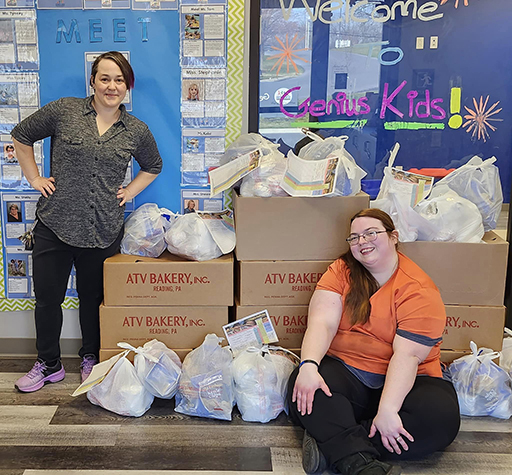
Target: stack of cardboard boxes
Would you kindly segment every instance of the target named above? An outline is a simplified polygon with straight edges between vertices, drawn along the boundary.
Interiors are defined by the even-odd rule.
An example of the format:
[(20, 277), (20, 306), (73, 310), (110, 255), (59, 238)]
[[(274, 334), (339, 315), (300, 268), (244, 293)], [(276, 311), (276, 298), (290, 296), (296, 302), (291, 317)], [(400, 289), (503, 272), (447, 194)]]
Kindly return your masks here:
[(308, 304), (318, 281), (331, 263), (349, 248), (345, 240), (349, 233), (349, 220), (357, 212), (369, 206), (369, 196), (363, 193), (350, 197), (301, 198), (279, 197), (266, 198), (252, 197), (242, 197), (234, 193), (235, 224), (237, 237), (235, 271), (235, 318), (239, 319), (264, 309), (268, 310), (279, 339), (278, 345), (299, 352), (307, 324)]
[[(363, 195), (325, 199), (256, 198), (234, 197), (235, 219), (237, 233), (236, 262), (235, 318), (239, 319), (267, 307), (282, 346), (298, 351), (307, 325), (308, 304), (317, 282), (330, 263), (348, 249), (344, 238), (349, 234), (349, 219), (359, 210), (369, 206), (368, 195)], [(399, 250), (412, 259), (430, 276), (438, 287), (446, 307), (447, 321), (441, 348), (442, 360), (448, 363), (470, 352), (470, 341), (475, 341), (478, 346), (501, 350), (505, 317), (504, 297), (508, 250), (508, 243), (492, 232), (485, 234), (482, 243), (423, 242), (401, 243)]]
[(214, 260), (201, 262), (189, 261), (173, 255), (166, 251), (158, 258), (151, 258), (118, 254), (106, 260), (104, 266), (104, 303), (100, 308), (100, 321), (101, 341), (100, 360), (103, 361), (120, 352), (117, 342), (127, 342), (136, 348), (153, 339), (158, 339), (178, 353), (181, 359), (192, 349), (200, 345), (208, 332), (223, 336), (222, 326), (228, 323), (228, 310), (233, 304), (233, 258), (232, 253)]
[[(158, 259), (118, 254), (106, 260), (104, 266), (105, 300), (100, 309), (101, 344), (100, 357), (102, 361), (118, 353), (117, 343), (123, 341), (137, 347), (156, 337), (183, 358), (191, 349), (200, 345), (208, 332), (223, 335), (222, 326), (228, 323), (228, 310), (233, 304), (233, 289), (235, 281), (234, 319), (239, 319), (267, 308), (279, 338), (279, 345), (298, 352), (307, 326), (308, 304), (318, 281), (330, 264), (348, 249), (345, 239), (349, 232), (349, 220), (357, 212), (369, 206), (369, 196), (363, 193), (350, 197), (312, 198), (274, 197), (270, 198), (242, 197), (234, 192), (234, 209), (237, 238), (235, 263), (232, 254), (207, 262), (187, 261), (166, 252)], [(448, 362), (469, 352), (471, 340), (479, 346), (501, 351), (505, 318), (504, 297), (508, 250), (508, 243), (492, 232), (488, 232), (481, 243), (416, 242), (400, 244), (400, 251), (415, 261), (433, 280), (438, 287), (446, 307), (447, 323), (441, 348), (443, 361)]]
[(400, 244), (400, 250), (418, 264), (432, 279), (439, 289), (446, 308), (447, 322), (441, 347), (441, 359), (448, 363), (461, 356), (470, 352), (470, 341), (474, 341), (478, 347), (486, 347), (501, 352), (505, 319), (504, 297), (508, 251), (508, 243), (493, 232), (484, 234), (483, 243), (416, 242)]

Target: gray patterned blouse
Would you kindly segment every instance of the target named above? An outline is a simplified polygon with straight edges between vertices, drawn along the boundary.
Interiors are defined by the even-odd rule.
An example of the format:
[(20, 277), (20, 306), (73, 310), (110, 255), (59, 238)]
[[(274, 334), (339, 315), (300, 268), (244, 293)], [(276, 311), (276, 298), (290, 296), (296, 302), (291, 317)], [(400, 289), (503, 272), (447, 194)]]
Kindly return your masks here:
[(91, 104), (93, 96), (86, 98), (62, 98), (46, 105), (17, 125), (11, 132), (12, 137), (26, 145), (32, 145), (37, 141), (51, 136), (50, 174), (55, 180), (55, 192), (47, 198), (40, 196), (37, 207), (37, 217), (64, 242), (72, 246), (86, 248), (105, 248), (114, 242), (124, 224), (124, 207), (119, 206), (120, 200), (116, 198), (118, 187), (123, 183), (131, 157), (135, 158), (142, 171), (153, 174), (161, 173), (162, 160), (153, 136), (145, 123), (126, 112), (124, 105), (120, 105), (121, 113), (119, 119), (100, 137), (96, 122), (96, 112)]

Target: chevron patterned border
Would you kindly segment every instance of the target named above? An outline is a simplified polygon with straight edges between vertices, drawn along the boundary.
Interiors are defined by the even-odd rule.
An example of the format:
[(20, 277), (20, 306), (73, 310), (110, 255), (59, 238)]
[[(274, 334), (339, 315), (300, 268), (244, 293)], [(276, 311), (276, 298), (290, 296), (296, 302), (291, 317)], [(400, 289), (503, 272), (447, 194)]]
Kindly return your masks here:
[(228, 0), (228, 69), (227, 73), (228, 79), (227, 112), (226, 146), (232, 142), (240, 135), (242, 128), (243, 102), (243, 68), (244, 46), (244, 0)]
[(232, 199), (233, 193), (233, 188), (229, 188), (231, 189), (225, 191), (224, 194), (224, 209), (228, 209), (233, 210), (233, 197)]
[[(0, 312), (9, 311), (16, 311), (33, 310), (35, 307), (35, 299), (7, 299), (3, 298), (5, 299), (0, 299)], [(62, 309), (78, 309), (79, 305), (78, 298), (72, 297), (66, 297), (62, 305)]]

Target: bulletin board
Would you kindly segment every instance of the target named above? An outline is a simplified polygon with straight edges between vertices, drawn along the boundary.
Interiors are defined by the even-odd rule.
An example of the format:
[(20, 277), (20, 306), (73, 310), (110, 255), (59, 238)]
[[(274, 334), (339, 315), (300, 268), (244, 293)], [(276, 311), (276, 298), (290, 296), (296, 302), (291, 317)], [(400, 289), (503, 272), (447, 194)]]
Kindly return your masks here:
[(349, 135), (346, 148), (367, 173), (366, 180), (381, 180), (393, 144), (398, 141), (401, 146), (395, 165), (409, 168), (458, 168), (476, 154), (485, 159), (495, 155), (500, 172), (505, 203), (509, 201), (512, 179), (512, 68), (510, 59), (512, 3), (508, 0), (329, 0), (260, 0), (261, 42), (253, 44), (251, 61), (260, 63), (258, 76), (251, 80), (259, 85), (259, 108), (253, 110), (251, 129), (281, 144), (284, 154), (303, 137), (299, 128), (306, 127), (318, 130), (324, 136)]
[[(164, 162), (162, 172), (154, 182), (137, 197), (129, 210), (149, 201), (179, 213), (183, 206), (182, 190), (203, 195), (208, 186), (207, 182), (183, 183), (182, 163), (183, 129), (183, 41), (185, 34), (184, 15), (177, 2), (158, 0), (144, 1), (102, 0), (84, 2), (71, 0), (39, 1), (37, 8), (29, 2), (25, 11), (19, 0), (16, 7), (20, 12), (14, 15), (11, 8), (0, 5), (0, 53), (2, 49), (2, 30), (8, 31), (4, 40), (11, 41), (26, 30), (24, 44), (9, 51), (7, 57), (15, 56), (11, 65), (17, 74), (30, 74), (33, 86), (24, 88), (34, 92), (30, 97), (35, 104), (26, 105), (35, 108), (64, 96), (86, 97), (89, 93), (88, 79), (93, 58), (104, 51), (117, 50), (128, 56), (135, 73), (135, 87), (124, 102), (128, 110), (148, 125), (155, 138)], [(30, 285), (31, 255), (16, 244), (15, 231), (7, 227), (7, 206), (19, 199), (23, 208), (29, 201), (28, 210), (38, 197), (26, 189), (26, 182), (16, 168), (16, 163), (8, 154), (9, 132), (22, 117), (21, 104), (13, 105), (4, 113), (2, 109), (2, 81), (0, 76), (0, 106), (1, 124), (5, 123), (5, 115), (14, 119), (0, 131), (3, 167), (8, 165), (2, 185), (2, 242), (5, 250), (0, 258), (0, 297), (0, 311), (34, 309), (33, 293)], [(216, 69), (223, 68), (223, 86), (233, 79), (241, 81), (234, 89), (228, 106), (227, 94), (216, 87), (215, 94), (223, 99), (222, 118), (217, 104), (209, 106), (217, 115), (213, 129), (223, 129), (223, 147), (239, 135), (241, 127), (242, 62), (228, 66), (228, 57), (243, 58), (243, 1), (223, 2), (223, 18), (209, 17), (201, 27), (201, 37), (216, 36), (213, 43), (206, 45), (218, 57), (210, 64), (203, 64), (205, 68)], [(43, 174), (49, 175), (49, 139), (42, 144), (36, 145), (36, 158)], [(77, 308), (76, 287), (72, 273), (63, 308)], [(27, 16), (36, 18), (34, 34), (37, 42), (29, 43), (31, 29), (14, 21)], [(127, 181), (139, 171), (135, 161), (132, 169), (128, 170)], [(11, 21), (13, 34), (11, 38), (3, 19)], [(9, 278), (16, 278), (12, 288), (21, 292), (15, 293), (9, 291)], [(193, 5), (199, 3), (185, 0), (182, 5)], [(23, 224), (26, 230), (32, 223), (26, 219)], [(224, 21), (223, 38), (218, 37)], [(223, 153), (218, 146), (216, 152), (219, 158)], [(192, 65), (187, 64), (188, 75)], [(207, 199), (197, 199), (198, 204)], [(27, 285), (20, 281), (27, 278)]]

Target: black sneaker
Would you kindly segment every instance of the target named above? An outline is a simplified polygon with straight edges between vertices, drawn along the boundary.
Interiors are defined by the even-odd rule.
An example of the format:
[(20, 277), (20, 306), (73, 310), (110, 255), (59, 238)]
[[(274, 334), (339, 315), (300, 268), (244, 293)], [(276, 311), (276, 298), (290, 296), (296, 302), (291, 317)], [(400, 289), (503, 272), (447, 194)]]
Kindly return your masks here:
[(379, 460), (367, 453), (357, 453), (341, 460), (337, 465), (337, 467), (343, 475), (401, 475), (401, 468)]
[(305, 430), (304, 434), (302, 450), (302, 465), (306, 474), (319, 474), (324, 472), (329, 467), (325, 457), (318, 447), (316, 440)]

